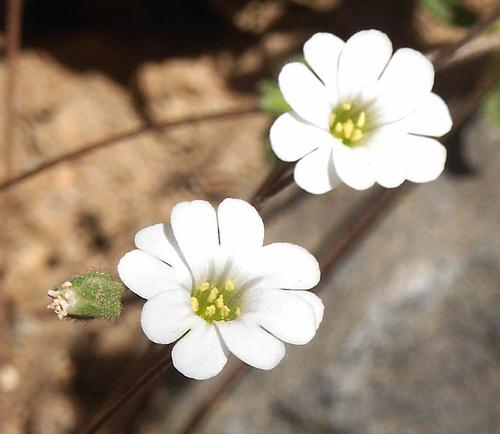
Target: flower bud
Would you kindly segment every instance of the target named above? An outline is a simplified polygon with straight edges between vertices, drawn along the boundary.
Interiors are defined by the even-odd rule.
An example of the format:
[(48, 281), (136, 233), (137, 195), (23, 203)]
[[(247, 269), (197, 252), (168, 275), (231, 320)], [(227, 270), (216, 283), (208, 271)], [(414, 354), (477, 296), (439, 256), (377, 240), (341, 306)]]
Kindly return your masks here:
[(76, 276), (60, 285), (55, 289), (48, 291), (48, 295), (54, 300), (47, 307), (55, 312), (60, 320), (66, 317), (78, 319), (93, 319), (98, 318), (115, 319), (120, 315), (122, 306), (120, 301), (124, 288), (123, 284), (112, 279), (108, 273), (102, 271), (94, 270), (86, 274)]

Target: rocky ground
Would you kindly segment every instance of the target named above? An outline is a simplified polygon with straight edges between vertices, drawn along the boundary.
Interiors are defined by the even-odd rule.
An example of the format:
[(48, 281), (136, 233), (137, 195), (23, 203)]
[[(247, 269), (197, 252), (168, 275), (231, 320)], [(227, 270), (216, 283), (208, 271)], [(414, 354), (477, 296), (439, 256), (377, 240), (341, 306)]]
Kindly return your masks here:
[[(272, 373), (250, 370), (202, 425), (203, 433), (440, 433), (498, 433), (500, 408), (499, 225), (500, 219), (498, 130), (479, 114), (469, 122), (462, 135), (468, 171), (463, 176), (451, 171), (434, 183), (410, 189), (359, 246), (323, 279), (322, 292), (326, 307), (325, 320), (315, 340), (306, 347), (288, 347), (288, 357)], [(79, 431), (86, 415), (100, 406), (114, 383), (121, 381), (126, 368), (148, 347), (139, 327), (139, 304), (129, 305), (115, 323), (60, 321), (46, 311), (46, 291), (69, 277), (95, 266), (114, 272), (117, 260), (131, 247), (133, 234), (141, 227), (167, 220), (171, 206), (182, 199), (205, 198), (217, 202), (226, 195), (247, 198), (271, 168), (265, 140), (271, 118), (257, 111), (248, 115), (142, 134), (62, 164), (11, 188), (12, 214), (4, 296), (8, 313), (1, 350), (0, 385), (6, 406), (0, 425), (0, 433), (62, 434)], [(212, 35), (208, 46), (197, 45), (185, 54), (172, 54), (171, 41), (165, 55), (156, 49), (164, 42), (154, 35), (135, 41), (86, 30), (66, 31), (63, 38), (41, 32), (39, 37), (29, 33), (19, 63), (14, 150), (16, 174), (70, 151), (146, 123), (255, 106), (257, 80), (273, 74), (282, 61), (295, 53), (305, 38), (341, 6), (341, 1), (231, 2), (212, 0), (211, 5), (240, 40), (219, 44)], [(313, 197), (290, 187), (265, 207), (267, 241), (286, 240), (323, 253), (356, 208), (371, 194), (341, 187), (322, 197)], [(172, 372), (139, 408), (129, 431), (144, 434), (176, 432), (190, 416), (197, 402), (210, 394), (231, 369), (220, 377), (202, 383), (189, 381)], [(427, 46), (456, 38), (460, 30), (434, 27), (434, 41), (419, 25), (418, 45)], [(392, 22), (383, 28), (408, 42), (408, 31)], [(383, 23), (383, 12), (373, 13), (360, 20), (359, 25)], [(5, 94), (5, 63), (0, 64), (0, 98)], [(0, 113), (0, 131), (5, 129), (5, 115)], [(414, 24), (423, 18), (418, 11)], [(344, 22), (341, 32), (350, 30)]]

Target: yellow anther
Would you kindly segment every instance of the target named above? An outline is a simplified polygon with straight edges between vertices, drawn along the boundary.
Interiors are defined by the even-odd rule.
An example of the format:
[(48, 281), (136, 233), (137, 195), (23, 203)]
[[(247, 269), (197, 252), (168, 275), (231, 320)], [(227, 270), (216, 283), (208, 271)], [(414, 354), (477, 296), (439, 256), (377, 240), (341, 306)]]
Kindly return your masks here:
[(330, 117), (329, 124), (332, 125), (334, 124), (337, 116), (335, 113), (332, 113)]
[(214, 287), (210, 292), (207, 298), (207, 303), (211, 303), (215, 301), (219, 294), (219, 289), (218, 291), (217, 287)]
[(235, 310), (235, 312), (236, 316), (240, 316), (241, 312), (240, 307), (237, 307)]
[(341, 109), (345, 111), (347, 111), (351, 110), (352, 106), (352, 104), (350, 103), (345, 103), (341, 105)]
[(235, 287), (235, 286), (234, 282), (230, 279), (229, 279), (225, 282), (225, 286), (224, 289), (229, 292), (234, 291)]
[(210, 305), (206, 307), (205, 312), (205, 317), (209, 318), (210, 317), (214, 315), (216, 311), (216, 307), (214, 305)]
[(199, 300), (195, 297), (191, 297), (191, 303), (193, 311), (196, 312), (199, 310)]
[(344, 137), (348, 139), (350, 138), (353, 132), (354, 128), (354, 124), (351, 118), (343, 124), (343, 127)]
[(201, 284), (198, 288), (199, 292), (203, 292), (209, 289), (210, 286), (209, 282), (205, 282)]
[(361, 128), (365, 125), (366, 121), (366, 114), (363, 110), (359, 115), (356, 124), (357, 127)]
[(361, 129), (357, 128), (355, 128), (351, 136), (351, 138), (352, 142), (356, 142), (362, 139), (364, 135)]
[(215, 306), (220, 309), (224, 306), (224, 299), (223, 295), (220, 295), (215, 301)]
[(335, 126), (334, 131), (338, 134), (342, 133), (343, 127), (342, 123), (338, 122)]
[(222, 319), (226, 318), (229, 314), (230, 312), (230, 308), (224, 305), (224, 306), (220, 308), (220, 312), (221, 316)]

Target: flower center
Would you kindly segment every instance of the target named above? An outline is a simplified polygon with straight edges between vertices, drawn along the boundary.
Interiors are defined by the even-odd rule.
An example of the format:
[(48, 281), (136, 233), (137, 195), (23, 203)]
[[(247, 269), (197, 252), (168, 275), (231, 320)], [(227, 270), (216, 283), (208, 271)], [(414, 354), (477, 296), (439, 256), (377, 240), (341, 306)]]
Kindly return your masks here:
[(330, 133), (341, 141), (345, 146), (354, 147), (359, 145), (365, 137), (367, 130), (367, 117), (365, 111), (355, 107), (352, 103), (343, 103), (336, 107), (332, 112), (329, 123), (330, 127)]
[(240, 297), (233, 281), (229, 279), (216, 285), (216, 284), (206, 281), (193, 290), (191, 300), (191, 304), (194, 312), (203, 319), (209, 323), (216, 321), (231, 321), (238, 317), (241, 313), (238, 305)]

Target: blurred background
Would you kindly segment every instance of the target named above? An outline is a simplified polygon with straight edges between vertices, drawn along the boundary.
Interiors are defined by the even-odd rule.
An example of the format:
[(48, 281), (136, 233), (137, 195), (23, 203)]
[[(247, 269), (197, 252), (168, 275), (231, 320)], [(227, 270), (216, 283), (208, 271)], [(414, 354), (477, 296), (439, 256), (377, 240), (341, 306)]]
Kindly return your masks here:
[[(360, 29), (377, 28), (387, 33), (396, 47), (409, 46), (426, 52), (455, 44), (498, 7), (498, 0), (141, 0), (24, 0), (22, 7), (21, 49), (17, 50), (5, 27), (0, 35), (0, 115), (2, 228), (0, 318), (0, 433), (59, 434), (81, 432), (112, 391), (143, 371), (144, 354), (155, 353), (140, 330), (139, 316), (142, 303), (128, 293), (122, 317), (115, 321), (60, 321), (47, 308), (47, 291), (74, 275), (99, 267), (116, 276), (116, 262), (130, 248), (137, 229), (168, 220), (171, 207), (178, 201), (203, 197), (215, 203), (227, 196), (249, 198), (275, 164), (267, 142), (268, 128), (283, 106), (275, 81), (282, 64), (301, 55), (301, 46), (315, 31), (330, 31), (345, 39)], [(433, 183), (401, 189), (381, 206), (369, 230), (345, 240), (366, 217), (366, 208), (381, 189), (359, 192), (344, 186), (317, 198), (290, 186), (263, 207), (268, 243), (277, 240), (295, 242), (324, 257), (342, 243), (330, 273), (324, 275), (321, 288), (326, 307), (324, 322), (313, 342), (305, 347), (289, 347), (285, 360), (274, 371), (243, 370), (232, 360), (220, 376), (204, 382), (190, 381), (172, 369), (123, 411), (102, 432), (139, 434), (200, 432), (208, 434), (309, 433), (355, 434), (500, 433), (500, 87), (491, 85), (491, 73), (498, 72), (499, 22), (473, 40), (476, 53), (439, 71), (435, 87), (461, 118), (458, 127), (446, 140), (450, 156), (445, 174)], [(7, 21), (8, 1), (0, 2), (2, 23)], [(490, 80), (489, 91), (478, 94), (485, 80)]]

